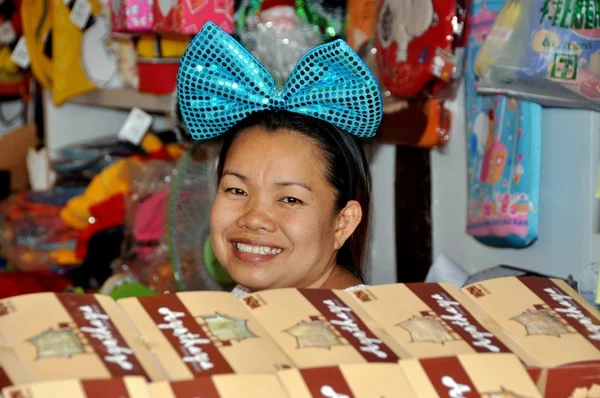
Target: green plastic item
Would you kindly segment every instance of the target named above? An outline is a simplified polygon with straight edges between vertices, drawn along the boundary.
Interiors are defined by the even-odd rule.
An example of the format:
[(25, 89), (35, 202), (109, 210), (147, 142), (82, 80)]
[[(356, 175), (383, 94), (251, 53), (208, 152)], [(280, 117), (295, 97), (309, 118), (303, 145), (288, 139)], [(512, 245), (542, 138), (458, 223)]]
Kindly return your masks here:
[(157, 292), (142, 284), (138, 283), (124, 283), (118, 286), (117, 286), (110, 292), (110, 296), (115, 300), (121, 299), (123, 298), (140, 297), (158, 295)]
[(208, 272), (214, 280), (215, 279), (218, 283), (225, 285), (234, 283), (233, 279), (230, 276), (226, 269), (220, 264), (215, 255), (213, 250), (210, 235), (206, 240), (204, 246), (204, 255), (205, 265)]

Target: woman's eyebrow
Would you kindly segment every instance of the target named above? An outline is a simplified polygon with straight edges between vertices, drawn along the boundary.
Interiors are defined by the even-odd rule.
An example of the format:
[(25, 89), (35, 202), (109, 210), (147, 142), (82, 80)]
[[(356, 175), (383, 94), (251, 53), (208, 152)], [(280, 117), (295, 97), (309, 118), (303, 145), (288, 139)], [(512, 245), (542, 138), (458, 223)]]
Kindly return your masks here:
[(274, 185), (278, 187), (298, 186), (299, 187), (303, 188), (311, 192), (312, 192), (312, 190), (310, 186), (305, 183), (296, 181), (279, 181), (281, 182), (276, 182)]
[(244, 181), (248, 180), (247, 179), (247, 177), (239, 173), (230, 170), (226, 170), (223, 172), (223, 176), (229, 175), (230, 176), (236, 177), (241, 180)]

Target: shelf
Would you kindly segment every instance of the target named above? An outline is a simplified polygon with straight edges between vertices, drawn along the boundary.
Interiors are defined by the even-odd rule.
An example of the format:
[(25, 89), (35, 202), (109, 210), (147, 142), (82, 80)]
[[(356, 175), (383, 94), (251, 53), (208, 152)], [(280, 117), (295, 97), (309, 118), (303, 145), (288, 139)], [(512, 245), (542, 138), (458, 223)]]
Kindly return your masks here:
[(141, 93), (131, 89), (101, 89), (74, 98), (69, 101), (72, 103), (124, 110), (129, 110), (136, 106), (148, 113), (169, 113), (171, 110), (172, 95), (156, 95)]

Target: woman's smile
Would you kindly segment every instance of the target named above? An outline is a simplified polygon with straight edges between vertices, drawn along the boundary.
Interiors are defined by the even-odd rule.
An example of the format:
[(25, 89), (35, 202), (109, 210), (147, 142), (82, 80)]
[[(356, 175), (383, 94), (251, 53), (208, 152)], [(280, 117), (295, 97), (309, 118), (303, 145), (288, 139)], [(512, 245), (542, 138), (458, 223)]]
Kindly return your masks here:
[(262, 242), (243, 239), (235, 239), (231, 241), (233, 253), (236, 258), (242, 262), (257, 265), (261, 263), (268, 262), (272, 260), (284, 251), (282, 248)]

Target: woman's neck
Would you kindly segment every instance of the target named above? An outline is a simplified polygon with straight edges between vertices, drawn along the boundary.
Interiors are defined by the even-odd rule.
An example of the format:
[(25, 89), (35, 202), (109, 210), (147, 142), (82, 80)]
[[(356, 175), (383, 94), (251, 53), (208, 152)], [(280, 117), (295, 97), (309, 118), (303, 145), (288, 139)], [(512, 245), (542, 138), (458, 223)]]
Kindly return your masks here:
[(316, 288), (331, 289), (342, 290), (362, 283), (359, 279), (344, 268), (338, 265), (334, 265), (329, 271), (316, 281), (307, 287), (310, 288)]

